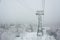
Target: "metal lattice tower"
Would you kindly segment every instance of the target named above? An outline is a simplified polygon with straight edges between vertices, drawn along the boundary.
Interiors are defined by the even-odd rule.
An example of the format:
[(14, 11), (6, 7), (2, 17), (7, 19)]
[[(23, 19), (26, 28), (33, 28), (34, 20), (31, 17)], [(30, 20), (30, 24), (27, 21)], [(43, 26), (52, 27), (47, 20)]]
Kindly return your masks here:
[(38, 25), (37, 36), (42, 36), (43, 34), (42, 22), (42, 15), (44, 15), (44, 10), (45, 4), (45, 0), (42, 0), (42, 6), (43, 10), (37, 11), (36, 15), (38, 15)]
[(41, 11), (37, 11), (36, 15), (38, 15), (38, 25), (37, 36), (39, 36), (43, 35), (43, 31), (42, 24), (42, 15), (44, 15), (44, 11), (42, 9)]

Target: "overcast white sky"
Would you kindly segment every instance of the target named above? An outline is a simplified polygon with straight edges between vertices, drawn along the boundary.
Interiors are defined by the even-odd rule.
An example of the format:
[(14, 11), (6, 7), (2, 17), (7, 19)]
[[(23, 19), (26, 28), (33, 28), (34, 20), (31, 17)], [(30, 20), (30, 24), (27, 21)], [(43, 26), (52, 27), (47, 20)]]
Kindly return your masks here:
[[(17, 22), (24, 23), (37, 23), (37, 16), (35, 15), (37, 10), (41, 10), (42, 9), (42, 5), (41, 2), (42, 4), (41, 0), (1, 0), (0, 5), (0, 22), (6, 23), (4, 22), (9, 23), (19, 23)], [(45, 7), (44, 18), (43, 22), (46, 23), (60, 23), (60, 0), (45, 0)]]

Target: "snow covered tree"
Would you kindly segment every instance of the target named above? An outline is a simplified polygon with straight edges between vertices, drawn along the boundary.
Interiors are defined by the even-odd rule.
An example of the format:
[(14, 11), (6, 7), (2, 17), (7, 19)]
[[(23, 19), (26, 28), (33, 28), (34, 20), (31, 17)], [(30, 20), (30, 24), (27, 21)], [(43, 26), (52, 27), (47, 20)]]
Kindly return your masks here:
[(33, 27), (30, 23), (29, 27), (30, 25), (30, 29), (32, 33), (33, 31)]

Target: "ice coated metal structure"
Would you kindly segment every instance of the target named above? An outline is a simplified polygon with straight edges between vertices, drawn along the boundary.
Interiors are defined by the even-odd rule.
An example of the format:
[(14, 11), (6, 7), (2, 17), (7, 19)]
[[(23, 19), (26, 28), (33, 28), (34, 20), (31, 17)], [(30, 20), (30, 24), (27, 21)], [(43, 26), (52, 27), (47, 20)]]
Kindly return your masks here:
[(44, 10), (40, 10), (42, 11), (37, 11), (36, 15), (38, 15), (38, 25), (37, 36), (42, 36), (43, 34), (42, 22), (42, 15), (44, 15)]
[(37, 36), (42, 36), (43, 34), (42, 22), (42, 15), (44, 15), (44, 10), (45, 4), (45, 0), (42, 0), (42, 6), (43, 10), (37, 11), (36, 15), (38, 15), (38, 25)]

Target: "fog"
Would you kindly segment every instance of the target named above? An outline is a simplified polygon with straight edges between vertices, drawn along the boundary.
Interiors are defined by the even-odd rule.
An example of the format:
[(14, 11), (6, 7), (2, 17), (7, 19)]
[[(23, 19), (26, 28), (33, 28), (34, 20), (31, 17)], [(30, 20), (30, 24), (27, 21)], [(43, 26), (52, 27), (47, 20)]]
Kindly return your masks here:
[[(0, 0), (0, 23), (37, 23), (37, 19), (36, 12), (37, 10), (41, 10), (42, 8), (42, 4), (41, 0)], [(60, 22), (60, 7), (59, 3), (60, 5), (60, 0), (45, 0), (45, 8), (44, 12), (45, 10), (44, 14), (43, 19), (44, 24), (59, 24)]]

